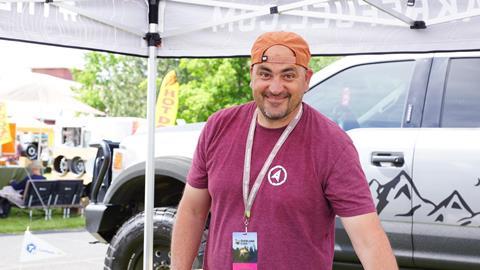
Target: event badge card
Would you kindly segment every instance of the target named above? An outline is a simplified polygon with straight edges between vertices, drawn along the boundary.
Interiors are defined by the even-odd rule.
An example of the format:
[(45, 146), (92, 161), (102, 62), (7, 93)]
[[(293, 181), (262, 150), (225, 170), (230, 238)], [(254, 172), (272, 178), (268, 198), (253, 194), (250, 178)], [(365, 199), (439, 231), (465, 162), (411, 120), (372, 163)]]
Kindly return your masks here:
[(232, 243), (233, 265), (233, 270), (257, 270), (258, 252), (257, 232), (233, 232)]

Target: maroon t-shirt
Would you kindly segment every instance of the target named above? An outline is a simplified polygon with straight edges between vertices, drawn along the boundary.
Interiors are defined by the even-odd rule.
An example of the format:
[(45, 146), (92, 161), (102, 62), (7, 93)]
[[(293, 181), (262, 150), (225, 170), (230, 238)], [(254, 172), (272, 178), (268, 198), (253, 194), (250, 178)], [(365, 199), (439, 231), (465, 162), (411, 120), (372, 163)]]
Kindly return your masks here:
[[(258, 232), (258, 269), (312, 269), (316, 270), (331, 269), (333, 260), (335, 215), (346, 217), (359, 215), (376, 211), (369, 189), (358, 159), (358, 155), (349, 137), (333, 122), (304, 103), (303, 114), (298, 124), (282, 146), (267, 172), (252, 207), (249, 231)], [(193, 187), (203, 189), (207, 188), (212, 199), (211, 210), (211, 219), (204, 265), (205, 270), (219, 270), (232, 269), (232, 232), (244, 232), (243, 216), (244, 208), (242, 193), (242, 180), (246, 141), (249, 125), (255, 109), (255, 103), (250, 103), (220, 111), (211, 116), (201, 134), (187, 181)], [(251, 188), (265, 161), (284, 129), (268, 129), (257, 124), (254, 138), (250, 182)]]

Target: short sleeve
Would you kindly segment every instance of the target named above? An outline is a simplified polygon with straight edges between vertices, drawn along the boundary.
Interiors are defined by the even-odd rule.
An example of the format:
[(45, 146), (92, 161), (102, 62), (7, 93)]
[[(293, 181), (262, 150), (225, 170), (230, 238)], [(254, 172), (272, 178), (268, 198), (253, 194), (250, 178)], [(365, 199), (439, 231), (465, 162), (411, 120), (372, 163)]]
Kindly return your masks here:
[(194, 153), (192, 164), (189, 171), (187, 178), (187, 183), (193, 187), (201, 189), (204, 189), (208, 187), (208, 173), (206, 164), (207, 160), (206, 156), (206, 152), (208, 140), (208, 121), (202, 130), (199, 138), (196, 149)]
[(325, 189), (325, 194), (333, 209), (336, 215), (343, 217), (350, 217), (375, 212), (376, 210), (373, 202), (371, 193), (359, 161), (358, 154), (352, 143), (348, 143), (336, 160), (333, 165), (326, 180)]

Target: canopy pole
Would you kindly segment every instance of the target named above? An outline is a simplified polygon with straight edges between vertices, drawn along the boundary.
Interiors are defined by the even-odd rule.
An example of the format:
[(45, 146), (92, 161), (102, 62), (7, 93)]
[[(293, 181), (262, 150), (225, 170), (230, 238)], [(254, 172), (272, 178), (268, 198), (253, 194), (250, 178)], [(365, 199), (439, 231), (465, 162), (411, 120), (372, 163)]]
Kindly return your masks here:
[[(369, 4), (399, 20), (409, 25), (411, 29), (426, 29), (426, 25), (425, 21), (422, 21), (414, 20), (407, 16), (397, 11), (390, 8), (385, 7), (383, 3), (381, 1), (375, 0), (362, 0), (365, 2)], [(410, 1), (406, 4), (409, 6), (414, 6), (415, 2)]]
[(153, 219), (154, 197), (154, 188), (155, 184), (154, 173), (155, 133), (155, 113), (156, 91), (157, 64), (156, 60), (158, 52), (157, 48), (160, 44), (161, 40), (158, 31), (158, 0), (149, 0), (149, 31), (146, 35), (145, 38), (148, 44), (148, 82), (147, 105), (147, 146), (146, 144), (147, 150), (145, 174), (145, 206), (144, 211), (145, 215), (144, 228), (144, 243), (143, 270), (150, 270), (154, 269), (153, 262)]

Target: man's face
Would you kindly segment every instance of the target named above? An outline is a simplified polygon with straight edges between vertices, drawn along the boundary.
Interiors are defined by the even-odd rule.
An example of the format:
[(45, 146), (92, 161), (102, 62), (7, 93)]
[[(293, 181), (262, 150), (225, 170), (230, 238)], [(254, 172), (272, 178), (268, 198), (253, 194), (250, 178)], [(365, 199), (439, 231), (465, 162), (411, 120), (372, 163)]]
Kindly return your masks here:
[[(260, 110), (264, 119), (270, 123), (288, 123), (295, 115), (294, 113), (302, 101), (303, 95), (308, 88), (309, 82), (312, 75), (312, 71), (291, 63), (278, 63), (264, 62), (255, 64), (251, 70), (251, 85), (253, 92), (253, 96), (257, 106)], [(271, 59), (286, 59), (294, 57), (294, 53), (287, 47), (279, 45), (275, 45), (268, 49), (264, 55)]]

